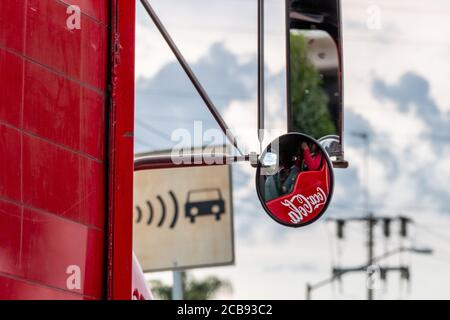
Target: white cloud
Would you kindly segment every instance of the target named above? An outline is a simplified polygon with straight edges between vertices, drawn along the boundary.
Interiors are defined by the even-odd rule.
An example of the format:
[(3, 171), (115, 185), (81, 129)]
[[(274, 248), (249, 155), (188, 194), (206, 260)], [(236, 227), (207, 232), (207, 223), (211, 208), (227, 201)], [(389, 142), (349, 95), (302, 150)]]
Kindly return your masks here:
[[(370, 186), (371, 202), (376, 213), (393, 215), (406, 214), (414, 217), (419, 230), (415, 237), (417, 243), (438, 248), (434, 257), (419, 256), (412, 258), (412, 292), (408, 295), (397, 291), (399, 282), (392, 278), (387, 293), (377, 292), (378, 298), (450, 298), (450, 277), (447, 271), (450, 260), (450, 239), (444, 239), (450, 228), (449, 205), (444, 206), (450, 194), (448, 183), (450, 179), (450, 149), (448, 145), (450, 129), (437, 128), (436, 122), (445, 127), (450, 118), (443, 113), (450, 110), (450, 96), (448, 92), (449, 57), (448, 38), (443, 30), (450, 30), (450, 3), (446, 0), (431, 0), (426, 2), (413, 2), (405, 0), (343, 0), (344, 27), (345, 99), (348, 117), (347, 121), (346, 154), (351, 166), (348, 170), (337, 172), (337, 187), (334, 201), (351, 209), (332, 205), (328, 216), (360, 214), (362, 206), (363, 156), (364, 148), (349, 132), (357, 130), (372, 130)], [(241, 177), (235, 191), (237, 266), (194, 271), (195, 275), (217, 274), (232, 280), (234, 288), (233, 298), (303, 298), (306, 281), (316, 282), (330, 275), (330, 258), (337, 253), (330, 250), (329, 233), (323, 220), (305, 229), (292, 230), (276, 225), (259, 207), (254, 189), (254, 171), (250, 166), (240, 165), (235, 168)], [(240, 65), (245, 65), (256, 55), (256, 8), (252, 1), (216, 1), (156, 0), (152, 3), (190, 63), (200, 62), (213, 43), (222, 43), (227, 50), (236, 56)], [(403, 75), (412, 73), (425, 80), (429, 86), (429, 94), (440, 113), (435, 119), (423, 117), (419, 112), (427, 112), (426, 106), (418, 105), (405, 111), (400, 111), (399, 102), (394, 98), (374, 96), (373, 81), (380, 78), (389, 89), (399, 85)], [(173, 60), (171, 53), (153, 26), (140, 17), (137, 32), (137, 76), (150, 79), (164, 66)], [(232, 99), (226, 107), (225, 118), (236, 127), (255, 128), (256, 100), (253, 95), (251, 99)], [(343, 245), (342, 263), (352, 266), (365, 262), (365, 228), (356, 227)], [(364, 298), (364, 275), (348, 275), (344, 281), (345, 295), (326, 287), (314, 293), (315, 298)], [(273, 19), (268, 40), (275, 43), (268, 52), (269, 72), (277, 75), (283, 67), (282, 53), (276, 50), (282, 39)], [(275, 92), (270, 92), (267, 111), (274, 127), (281, 128), (284, 121), (278, 107), (283, 104), (283, 93), (279, 84)], [(374, 32), (366, 27), (368, 5), (379, 5), (382, 16), (382, 29)], [(429, 133), (445, 137), (443, 141), (424, 137)], [(377, 253), (383, 253), (383, 241), (377, 241)], [(414, 97), (417, 92), (410, 88), (408, 94)], [(431, 232), (420, 230), (421, 225), (427, 227)], [(398, 242), (394, 239), (389, 246), (394, 247)], [(397, 263), (397, 257), (387, 261)]]

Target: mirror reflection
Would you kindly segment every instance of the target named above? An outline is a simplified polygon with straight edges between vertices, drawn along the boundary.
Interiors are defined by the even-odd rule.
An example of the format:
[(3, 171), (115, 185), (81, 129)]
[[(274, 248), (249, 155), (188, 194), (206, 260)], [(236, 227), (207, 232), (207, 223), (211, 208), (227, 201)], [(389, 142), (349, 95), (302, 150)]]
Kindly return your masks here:
[(280, 223), (288, 226), (297, 227), (311, 223), (320, 217), (326, 209), (331, 197), (333, 186), (333, 174), (330, 160), (321, 145), (311, 137), (297, 133), (292, 133), (283, 136), (271, 143), (261, 156), (261, 162), (257, 172), (257, 191), (263, 206), (270, 216)]
[(290, 125), (293, 131), (305, 133), (317, 139), (331, 135), (341, 138), (342, 132), (341, 117), (342, 111), (341, 78), (340, 27), (339, 0), (289, 0), (289, 55), (288, 59), (290, 84)]

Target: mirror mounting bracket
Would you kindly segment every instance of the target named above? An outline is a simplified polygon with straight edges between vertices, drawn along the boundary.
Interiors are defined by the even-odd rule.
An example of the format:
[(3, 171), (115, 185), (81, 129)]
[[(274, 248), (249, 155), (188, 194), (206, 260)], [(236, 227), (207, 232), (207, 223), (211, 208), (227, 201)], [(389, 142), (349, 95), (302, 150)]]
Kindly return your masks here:
[(134, 172), (138, 171), (158, 169), (178, 168), (210, 166), (229, 165), (240, 162), (249, 162), (253, 165), (253, 161), (259, 157), (254, 154), (239, 156), (232, 156), (224, 154), (204, 154), (200, 153), (198, 154), (192, 154), (180, 156), (160, 155), (148, 156), (136, 158), (134, 161)]

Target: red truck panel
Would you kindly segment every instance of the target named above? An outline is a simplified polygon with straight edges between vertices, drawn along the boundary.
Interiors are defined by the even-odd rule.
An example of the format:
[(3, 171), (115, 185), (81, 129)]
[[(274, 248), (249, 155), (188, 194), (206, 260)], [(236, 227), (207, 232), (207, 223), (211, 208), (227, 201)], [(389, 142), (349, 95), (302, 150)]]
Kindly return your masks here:
[(109, 264), (108, 273), (108, 299), (130, 299), (132, 292), (132, 252), (133, 198), (134, 148), (134, 95), (135, 45), (135, 0), (113, 0), (111, 20), (113, 38), (112, 39), (112, 96), (110, 118), (109, 179), (109, 243), (108, 260)]
[[(120, 199), (113, 198), (109, 193), (121, 181), (124, 188), (132, 183), (133, 137), (133, 110), (132, 99), (119, 107), (131, 109), (123, 119), (114, 121), (128, 134), (126, 141), (116, 141), (113, 147), (107, 133), (110, 120), (108, 86), (110, 82), (111, 8), (127, 2), (134, 36), (134, 1), (110, 0), (0, 0), (0, 299), (98, 299), (106, 297), (107, 286), (111, 281), (108, 271), (115, 266), (113, 262), (107, 263), (107, 247), (114, 251), (114, 238), (109, 232), (121, 228), (112, 223), (121, 219), (113, 204), (121, 203), (122, 214), (131, 215), (131, 194)], [(67, 29), (67, 6), (79, 5), (82, 12), (80, 30)], [(81, 269), (81, 289), (70, 289), (67, 285), (67, 268), (74, 265)], [(124, 267), (117, 266), (116, 270), (131, 269), (131, 248), (125, 239), (121, 257)], [(131, 89), (134, 85), (134, 70), (129, 63), (119, 74), (129, 74), (125, 81), (132, 80)], [(130, 285), (127, 294), (131, 296), (131, 270), (129, 277), (124, 274), (120, 288), (125, 289)], [(124, 159), (130, 159), (131, 163), (116, 161), (117, 152), (111, 152), (110, 148), (130, 153), (122, 155)], [(131, 233), (131, 222), (127, 225), (127, 218), (122, 218), (124, 234)], [(132, 171), (129, 177), (114, 177), (123, 165), (130, 167), (121, 169), (126, 173)], [(134, 91), (116, 94), (123, 98)], [(115, 162), (115, 171), (109, 168), (109, 162)], [(126, 203), (130, 206), (128, 213)]]

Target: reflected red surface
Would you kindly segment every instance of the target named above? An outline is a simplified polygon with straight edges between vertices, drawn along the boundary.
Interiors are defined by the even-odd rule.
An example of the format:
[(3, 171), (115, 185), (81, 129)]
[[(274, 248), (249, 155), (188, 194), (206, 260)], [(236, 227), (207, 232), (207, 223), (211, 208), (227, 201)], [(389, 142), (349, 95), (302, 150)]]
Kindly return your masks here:
[(112, 0), (112, 20), (113, 40), (111, 44), (112, 48), (112, 96), (110, 110), (109, 184), (108, 264), (108, 299), (121, 299), (130, 300), (132, 293), (132, 237), (133, 215), (132, 211), (133, 205), (133, 180), (134, 152), (133, 148), (134, 138), (134, 85), (135, 29), (135, 0)]
[(316, 171), (309, 171), (299, 172), (292, 192), (286, 195), (267, 202), (266, 206), (276, 218), (285, 224), (302, 226), (309, 223), (319, 217), (323, 211), (329, 197), (331, 189), (331, 174), (326, 162), (324, 160), (321, 169)]

